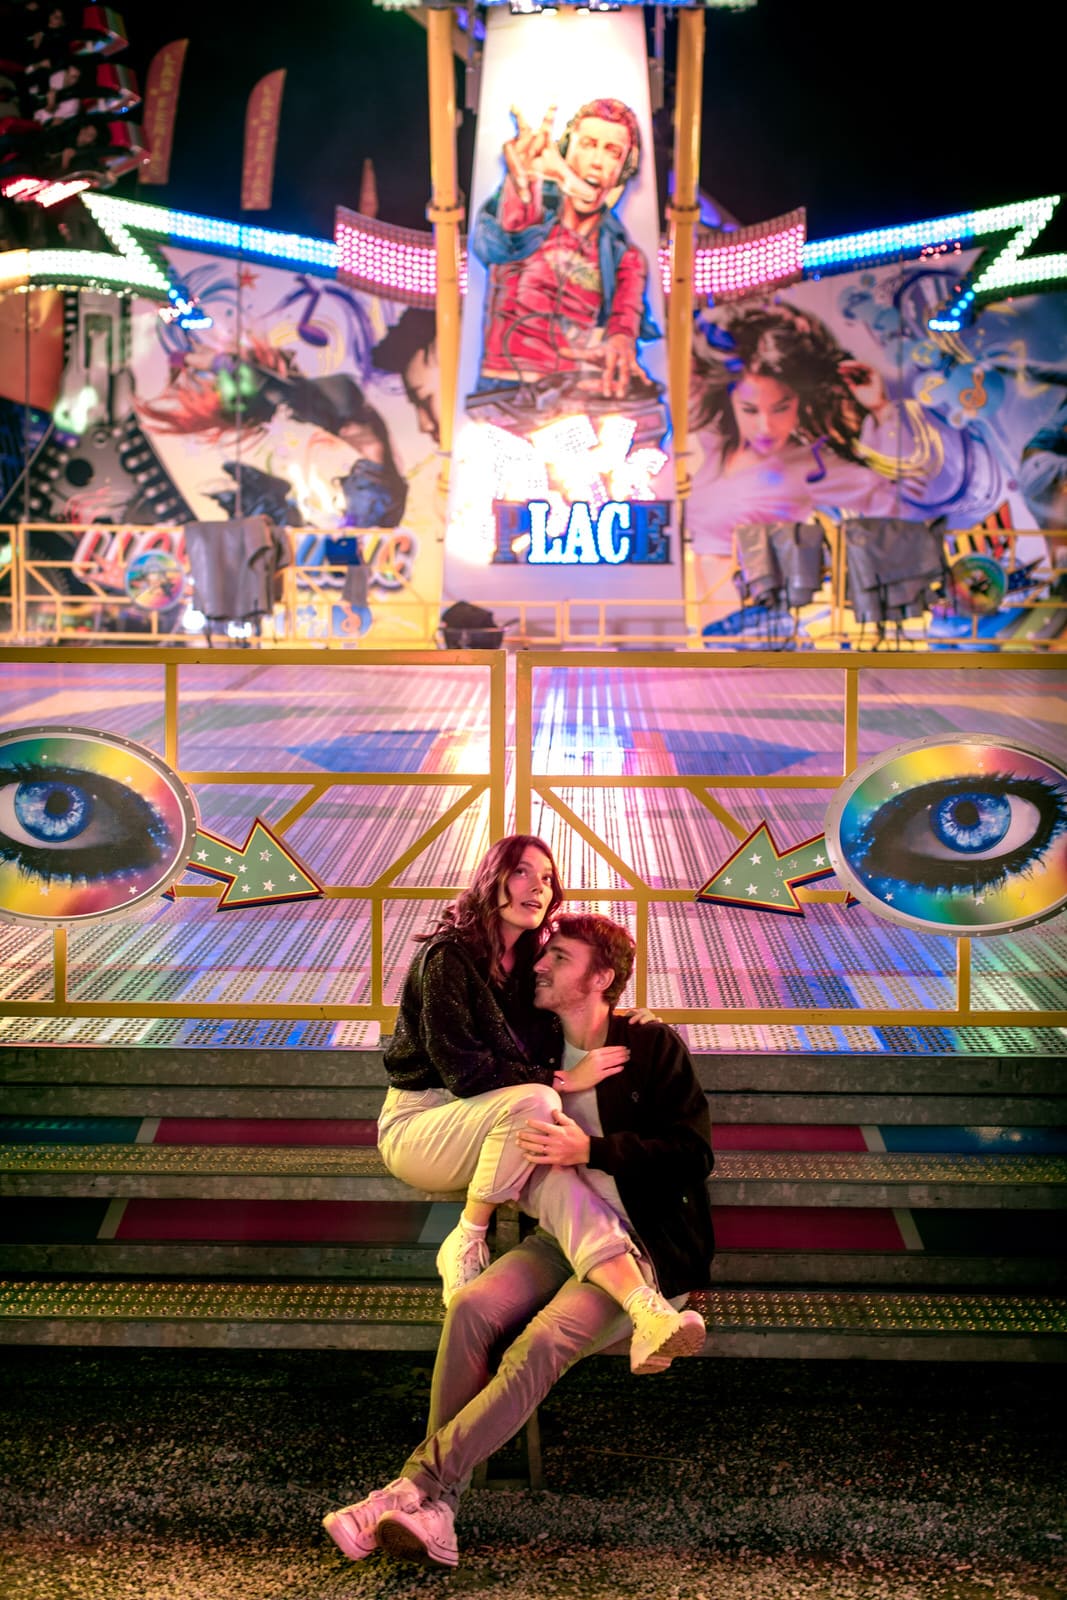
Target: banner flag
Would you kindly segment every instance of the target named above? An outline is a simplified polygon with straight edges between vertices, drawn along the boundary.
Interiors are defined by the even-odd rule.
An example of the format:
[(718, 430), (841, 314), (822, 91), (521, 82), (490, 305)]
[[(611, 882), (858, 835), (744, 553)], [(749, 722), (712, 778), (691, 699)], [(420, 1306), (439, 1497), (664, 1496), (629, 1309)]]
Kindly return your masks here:
[(150, 153), (149, 160), (140, 168), (139, 181), (143, 184), (164, 184), (168, 183), (179, 89), (188, 40), (178, 40), (163, 46), (153, 58), (149, 67), (144, 100), (143, 133)]
[(286, 72), (283, 68), (266, 76), (254, 87), (249, 99), (246, 116), (241, 198), (241, 207), (245, 210), (269, 210), (272, 202), (274, 167), (282, 97)]

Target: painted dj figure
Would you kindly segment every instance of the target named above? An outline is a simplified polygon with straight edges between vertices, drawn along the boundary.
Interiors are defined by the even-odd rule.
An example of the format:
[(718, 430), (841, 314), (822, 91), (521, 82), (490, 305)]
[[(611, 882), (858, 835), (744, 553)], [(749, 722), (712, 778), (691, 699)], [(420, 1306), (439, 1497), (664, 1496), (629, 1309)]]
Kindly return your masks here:
[(584, 104), (571, 119), (558, 143), (552, 133), (556, 107), (550, 107), (539, 125), (531, 127), (515, 109), (516, 134), (502, 146), (506, 173), (502, 185), (479, 210), (471, 243), (474, 254), (488, 269), (479, 393), (530, 386), (615, 400), (646, 399), (656, 391), (638, 359), (638, 342), (660, 338), (647, 307), (648, 263), (613, 210), (641, 161), (640, 133), (635, 113), (618, 99), (600, 98)]

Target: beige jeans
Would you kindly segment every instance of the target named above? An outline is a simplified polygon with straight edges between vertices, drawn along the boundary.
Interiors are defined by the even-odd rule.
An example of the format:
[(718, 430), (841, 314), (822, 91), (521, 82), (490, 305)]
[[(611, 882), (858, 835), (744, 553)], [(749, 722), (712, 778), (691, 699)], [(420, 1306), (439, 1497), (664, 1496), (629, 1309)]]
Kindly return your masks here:
[(383, 1161), (394, 1176), (413, 1187), (434, 1192), (466, 1191), (470, 1198), (494, 1205), (516, 1199), (534, 1169), (514, 1140), (529, 1118), (551, 1119), (552, 1110), (562, 1108), (559, 1094), (549, 1086), (536, 1082), (503, 1088), (461, 1099), (440, 1087), (418, 1091), (389, 1088), (378, 1122), (378, 1145)]

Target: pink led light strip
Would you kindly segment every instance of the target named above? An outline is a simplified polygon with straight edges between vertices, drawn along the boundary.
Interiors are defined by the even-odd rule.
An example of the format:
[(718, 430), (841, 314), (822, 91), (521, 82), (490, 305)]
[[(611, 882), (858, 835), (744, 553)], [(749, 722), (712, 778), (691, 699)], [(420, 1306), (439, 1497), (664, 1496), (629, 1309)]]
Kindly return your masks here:
[[(395, 227), (338, 207), (335, 226), (339, 281), (409, 304), (432, 305), (435, 293), (436, 261), (432, 238), (422, 231)], [(806, 232), (803, 210), (753, 227), (722, 235), (701, 229), (695, 254), (694, 284), (697, 295), (727, 298), (802, 277), (802, 254)], [(669, 249), (661, 244), (658, 260), (665, 294), (670, 288)], [(467, 280), (466, 250), (461, 251), (460, 290), (465, 293)]]

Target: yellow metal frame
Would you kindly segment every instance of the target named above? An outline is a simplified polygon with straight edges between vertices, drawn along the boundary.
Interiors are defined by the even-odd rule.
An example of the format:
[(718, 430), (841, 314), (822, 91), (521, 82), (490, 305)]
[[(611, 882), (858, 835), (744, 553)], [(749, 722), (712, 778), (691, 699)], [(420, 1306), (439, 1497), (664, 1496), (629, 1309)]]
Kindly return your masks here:
[[(464, 886), (398, 887), (395, 880), (462, 813), (488, 793), (490, 838), (505, 832), (506, 658), (502, 652), (362, 651), (357, 661), (334, 661), (318, 650), (294, 650), (277, 659), (279, 665), (395, 668), (399, 666), (477, 668), (489, 675), (489, 770), (485, 773), (311, 773), (185, 769), (180, 761), (180, 679), (186, 669), (232, 665), (247, 669), (249, 654), (241, 649), (91, 648), (81, 650), (47, 649), (0, 649), (0, 663), (155, 666), (163, 668), (163, 757), (187, 784), (289, 787), (305, 790), (271, 827), (280, 839), (325, 794), (338, 787), (465, 787), (465, 792), (446, 809), (369, 885), (326, 885), (325, 899), (361, 900), (371, 907), (370, 1000), (365, 1004), (323, 1005), (76, 1001), (67, 996), (68, 929), (60, 925), (53, 929), (53, 1001), (0, 1001), (0, 1013), (11, 1016), (114, 1017), (240, 1019), (244, 1018), (358, 1020), (392, 1025), (397, 1009), (383, 1000), (384, 913), (386, 902), (451, 899)], [(175, 892), (180, 899), (218, 898), (218, 885), (179, 885)]]
[[(831, 661), (824, 654), (741, 651), (698, 655), (674, 651), (558, 651), (519, 652), (515, 657), (514, 828), (529, 831), (535, 795), (621, 876), (623, 889), (566, 886), (569, 901), (634, 905), (638, 951), (634, 994), (639, 1005), (649, 1001), (646, 953), (651, 909), (657, 905), (694, 903), (695, 888), (667, 889), (651, 885), (556, 794), (556, 790), (685, 790), (739, 840), (752, 829), (729, 810), (729, 793), (756, 790), (835, 790), (857, 765), (862, 678), (864, 672), (980, 673), (1006, 675), (1064, 669), (1045, 653), (1015, 654), (1009, 660), (983, 652), (943, 654), (860, 652)], [(703, 776), (534, 774), (532, 764), (535, 673), (556, 667), (573, 672), (654, 669), (662, 673), (725, 670), (840, 673), (841, 714), (840, 772), (809, 776), (713, 774)], [(370, 1000), (364, 1004), (283, 1004), (74, 1001), (68, 996), (68, 930), (53, 929), (53, 1000), (0, 1002), (0, 1012), (11, 1016), (370, 1021), (391, 1028), (397, 1010), (383, 999), (384, 917), (387, 902), (451, 899), (463, 886), (397, 887), (396, 880), (458, 816), (488, 792), (490, 837), (506, 832), (507, 694), (508, 656), (502, 651), (369, 651), (340, 658), (316, 649), (294, 649), (276, 658), (280, 664), (340, 668), (415, 666), (479, 668), (489, 674), (489, 767), (487, 773), (305, 773), (182, 769), (179, 713), (182, 681), (202, 667), (249, 666), (249, 654), (241, 649), (162, 648), (1, 649), (0, 662), (163, 667), (163, 754), (188, 784), (290, 786), (304, 791), (273, 826), (281, 838), (330, 789), (367, 786), (467, 788), (370, 885), (327, 885), (325, 898), (363, 901), (371, 907)], [(956, 941), (954, 1008), (658, 1008), (663, 1019), (674, 1023), (853, 1026), (998, 1026), (1067, 1027), (1067, 1010), (975, 1010), (971, 992), (971, 939)], [(844, 901), (844, 891), (800, 887), (797, 896), (808, 903)], [(217, 885), (180, 885), (181, 899), (216, 899)]]
[[(602, 597), (548, 601), (486, 600), (497, 615), (515, 621), (506, 642), (524, 648), (612, 646), (683, 647), (700, 653), (705, 643), (698, 630), (700, 608), (710, 603), (731, 580), (727, 563), (713, 585), (701, 594), (693, 593), (692, 552), (686, 545), (686, 597), (653, 601)], [(369, 601), (374, 626), (365, 634), (334, 632), (333, 613), (341, 595), (329, 582), (345, 571), (342, 566), (291, 562), (282, 571), (282, 596), (254, 645), (267, 650), (333, 649), (430, 648), (439, 638), (440, 599), (422, 594), (409, 584), (392, 591), (370, 590)], [(80, 567), (75, 575), (95, 592), (88, 596), (70, 596), (55, 582), (53, 574), (74, 569), (73, 560), (44, 560), (26, 555), (31, 529), (54, 530), (72, 535), (84, 533), (89, 525), (32, 523), (0, 529), (11, 541), (10, 598), (0, 596), (0, 636), (22, 644), (60, 645), (67, 639), (144, 643), (146, 632), (94, 632), (73, 626), (74, 620), (129, 609), (129, 598), (95, 581), (93, 571)], [(831, 553), (829, 582), (814, 603), (829, 606), (829, 628), (812, 639), (811, 646), (823, 659), (845, 642), (863, 645), (864, 629), (849, 619), (847, 600), (847, 560), (844, 527), (819, 514)], [(1042, 641), (989, 641), (985, 648), (1014, 655), (1020, 650), (1067, 653), (1067, 635)], [(983, 528), (947, 534), (946, 545), (982, 549), (992, 536)], [(146, 612), (151, 639), (196, 646), (195, 636), (160, 632), (156, 614)], [(377, 542), (396, 539), (397, 529), (360, 530), (370, 567)], [(322, 615), (323, 630), (301, 638), (299, 611), (310, 604)], [(1063, 608), (1063, 599), (1032, 600), (1024, 595), (1010, 599), (1013, 608), (1045, 611)], [(307, 534), (328, 535), (335, 530), (287, 529), (292, 557)], [(145, 534), (158, 533), (160, 525), (111, 524), (93, 527)], [(899, 645), (911, 655), (927, 651), (928, 640), (905, 633)], [(994, 536), (1008, 545), (1009, 570), (1016, 565), (1017, 532), (1007, 530)], [(1044, 533), (1051, 552), (1067, 545), (1067, 533)], [(1050, 567), (1037, 581), (1047, 582), (1063, 567)], [(34, 606), (51, 615), (51, 626), (43, 626)], [(978, 618), (972, 620), (972, 638), (977, 636)], [(1, 565), (0, 580), (9, 569)]]
[[(11, 527), (12, 587), (9, 630), (3, 630), (3, 614), (0, 610), (0, 630), (17, 642), (62, 645), (66, 640), (96, 637), (106, 644), (122, 641), (143, 645), (146, 636), (159, 643), (196, 644), (196, 635), (161, 630), (158, 613), (144, 611), (147, 629), (135, 632), (112, 629), (97, 631), (101, 619), (133, 609), (129, 596), (107, 585), (108, 570), (95, 561), (78, 564), (72, 559), (44, 559), (28, 555), (30, 533), (37, 530), (81, 537), (91, 525), (36, 522)], [(272, 612), (262, 618), (263, 633), (255, 640), (259, 647), (287, 650), (318, 647), (374, 648), (376, 641), (334, 630), (333, 612), (342, 599), (338, 583), (347, 568), (326, 562), (296, 564), (295, 553), (306, 536), (336, 537), (337, 529), (283, 528), (290, 547), (288, 564), (280, 570), (280, 596)], [(441, 606), (437, 595), (427, 599), (399, 575), (397, 589), (371, 592), (369, 601), (379, 637), (395, 635), (401, 645), (415, 649), (433, 646)], [(388, 565), (397, 570), (391, 553), (399, 532), (395, 529), (361, 529), (361, 546), (368, 569), (373, 565), (379, 546), (384, 546)], [(94, 533), (151, 535), (167, 529), (180, 534), (181, 525), (91, 524)], [(301, 637), (299, 611), (310, 606), (322, 615), (324, 629)], [(59, 573), (70, 573), (91, 592), (72, 596), (56, 581)], [(75, 625), (80, 617), (92, 624), (86, 629)]]
[[(516, 657), (515, 706), (515, 830), (530, 831), (534, 796), (558, 816), (624, 880), (624, 889), (568, 889), (568, 899), (634, 905), (637, 954), (634, 977), (636, 1004), (649, 1004), (647, 951), (649, 915), (652, 906), (694, 902), (695, 890), (652, 887), (631, 864), (615, 853), (555, 791), (560, 790), (685, 790), (740, 841), (751, 833), (751, 823), (735, 817), (713, 791), (837, 789), (858, 764), (860, 681), (864, 670), (924, 672), (1017, 672), (1063, 668), (1045, 654), (1014, 655), (1010, 661), (985, 653), (854, 652), (836, 663), (809, 652), (786, 653), (747, 651), (696, 655), (659, 651), (630, 651), (618, 656), (572, 651), (522, 653)], [(532, 771), (534, 675), (540, 669), (595, 670), (601, 674), (613, 664), (621, 668), (721, 672), (730, 669), (842, 673), (842, 721), (841, 769), (837, 775), (707, 776), (536, 774)], [(887, 1026), (1067, 1026), (1067, 1011), (991, 1011), (971, 1007), (971, 938), (956, 939), (956, 1003), (953, 1009), (749, 1008), (655, 1008), (663, 1019), (671, 1023)], [(801, 902), (844, 903), (846, 891), (798, 887)]]

